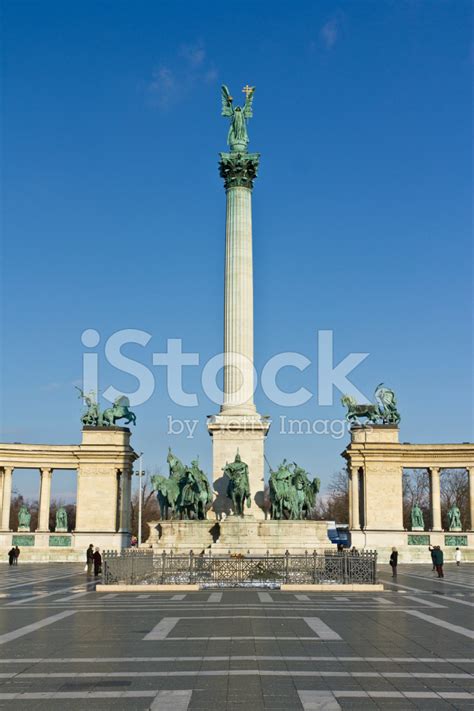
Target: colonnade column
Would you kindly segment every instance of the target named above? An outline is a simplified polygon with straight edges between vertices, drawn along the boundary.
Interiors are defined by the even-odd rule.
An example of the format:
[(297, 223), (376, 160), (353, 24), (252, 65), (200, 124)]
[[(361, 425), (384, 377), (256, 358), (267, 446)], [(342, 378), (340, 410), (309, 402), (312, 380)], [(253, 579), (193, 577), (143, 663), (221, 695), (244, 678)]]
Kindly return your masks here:
[(440, 471), (439, 467), (430, 467), (431, 489), (432, 524), (432, 531), (442, 531), (441, 520), (440, 491)]
[[(474, 532), (474, 467), (468, 467), (469, 485), (469, 490), (470, 512), (470, 530)], [(464, 526), (467, 528), (467, 525)]]
[(351, 467), (350, 470), (350, 529), (360, 529), (359, 504), (359, 471), (357, 467)]
[(38, 531), (49, 532), (49, 524), (50, 504), (51, 494), (52, 468), (40, 468), (41, 476), (40, 497), (39, 510)]
[(131, 474), (126, 470), (122, 470), (120, 474), (120, 501), (119, 524), (119, 531), (124, 532), (129, 532), (130, 528), (130, 516), (131, 494)]
[(10, 522), (11, 495), (12, 491), (12, 479), (13, 467), (4, 467), (3, 472), (3, 488), (2, 503), (1, 526), (1, 530), (6, 531), (10, 530), (9, 522)]

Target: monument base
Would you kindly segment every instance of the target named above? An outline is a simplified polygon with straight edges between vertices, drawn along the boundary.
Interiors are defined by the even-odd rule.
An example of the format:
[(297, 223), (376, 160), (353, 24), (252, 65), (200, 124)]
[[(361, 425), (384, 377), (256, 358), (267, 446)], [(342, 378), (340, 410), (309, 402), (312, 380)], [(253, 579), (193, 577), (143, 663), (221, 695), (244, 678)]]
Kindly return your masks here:
[(431, 563), (430, 546), (440, 546), (444, 553), (444, 559), (446, 563), (454, 561), (454, 554), (456, 547), (460, 547), (464, 562), (474, 562), (474, 533), (465, 531), (456, 533), (445, 531), (423, 531), (352, 529), (350, 533), (350, 544), (360, 550), (376, 550), (378, 554), (378, 564), (388, 564), (393, 547), (397, 548), (399, 555), (398, 561), (400, 565), (407, 563)]
[(197, 554), (211, 550), (215, 555), (232, 553), (249, 554), (284, 554), (287, 550), (295, 555), (335, 548), (327, 534), (327, 522), (310, 520), (296, 521), (285, 520), (281, 521), (267, 520), (259, 520), (250, 515), (245, 517), (229, 516), (223, 521), (163, 521), (150, 523), (150, 536), (144, 546), (152, 546), (157, 554), (163, 551), (183, 554), (192, 551)]
[(264, 440), (270, 427), (270, 422), (259, 415), (220, 414), (210, 418), (207, 425), (209, 433), (213, 439), (213, 486), (216, 496), (211, 509), (219, 518), (223, 512), (228, 516), (232, 511), (232, 501), (227, 497), (228, 478), (223, 476), (223, 470), (227, 463), (233, 462), (238, 451), (244, 462), (248, 465), (251, 496), (251, 505), (247, 512), (252, 515), (258, 520), (264, 520), (265, 516), (263, 509), (264, 485)]

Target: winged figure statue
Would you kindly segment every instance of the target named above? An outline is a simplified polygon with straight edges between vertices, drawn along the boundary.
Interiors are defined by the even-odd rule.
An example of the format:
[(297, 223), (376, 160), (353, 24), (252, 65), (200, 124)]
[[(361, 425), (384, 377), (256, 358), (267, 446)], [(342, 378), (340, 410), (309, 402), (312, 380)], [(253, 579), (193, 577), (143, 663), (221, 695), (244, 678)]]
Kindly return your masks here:
[(253, 98), (255, 87), (244, 86), (243, 91), (246, 95), (245, 103), (243, 107), (233, 105), (233, 99), (226, 85), (222, 85), (222, 115), (231, 119), (227, 142), (230, 148), (231, 152), (246, 152), (249, 140), (247, 130), (247, 120), (253, 116), (252, 109)]

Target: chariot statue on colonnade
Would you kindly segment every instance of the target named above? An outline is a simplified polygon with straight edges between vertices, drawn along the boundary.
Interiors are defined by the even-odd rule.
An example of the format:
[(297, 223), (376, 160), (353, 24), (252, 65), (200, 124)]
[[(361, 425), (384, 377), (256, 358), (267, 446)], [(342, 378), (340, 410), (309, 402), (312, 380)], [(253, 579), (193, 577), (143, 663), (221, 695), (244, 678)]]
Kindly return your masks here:
[(79, 397), (82, 398), (86, 406), (86, 410), (81, 417), (82, 425), (96, 427), (105, 426), (114, 426), (119, 419), (126, 419), (125, 425), (131, 424), (136, 425), (136, 415), (130, 408), (130, 402), (128, 397), (123, 395), (116, 398), (112, 406), (101, 412), (96, 397), (95, 392), (91, 391), (86, 395), (81, 388), (75, 386), (79, 393)]
[(346, 394), (342, 396), (341, 403), (347, 408), (346, 419), (349, 423), (360, 424), (359, 418), (365, 417), (369, 423), (376, 424), (389, 424), (398, 425), (401, 419), (397, 407), (397, 401), (394, 391), (386, 387), (381, 383), (376, 388), (374, 394), (375, 403), (362, 404), (358, 404), (354, 397)]

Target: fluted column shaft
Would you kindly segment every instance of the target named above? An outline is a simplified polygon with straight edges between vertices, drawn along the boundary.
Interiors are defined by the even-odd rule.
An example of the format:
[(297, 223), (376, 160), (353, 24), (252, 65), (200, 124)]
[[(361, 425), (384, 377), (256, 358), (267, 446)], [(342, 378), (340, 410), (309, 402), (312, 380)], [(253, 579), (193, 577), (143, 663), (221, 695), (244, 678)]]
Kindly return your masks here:
[(125, 470), (120, 473), (120, 525), (119, 530), (123, 532), (128, 532), (130, 529), (130, 517), (131, 495), (131, 478), (128, 471)]
[(224, 400), (221, 412), (231, 411), (237, 414), (255, 414), (253, 398), (254, 376), (253, 371), (253, 273), (252, 240), (251, 189), (243, 186), (227, 188), (226, 214), (225, 304), (224, 309)]
[(12, 489), (12, 478), (13, 468), (5, 466), (3, 474), (3, 487), (2, 506), (1, 529), (7, 531), (11, 530), (9, 525), (10, 519), (11, 495)]
[(431, 485), (431, 495), (432, 517), (432, 530), (437, 531), (442, 530), (441, 521), (440, 489), (440, 469), (437, 467), (430, 467)]
[(43, 468), (40, 470), (41, 474), (40, 497), (39, 510), (38, 531), (49, 531), (49, 522), (50, 506), (51, 492), (52, 470), (51, 468)]

